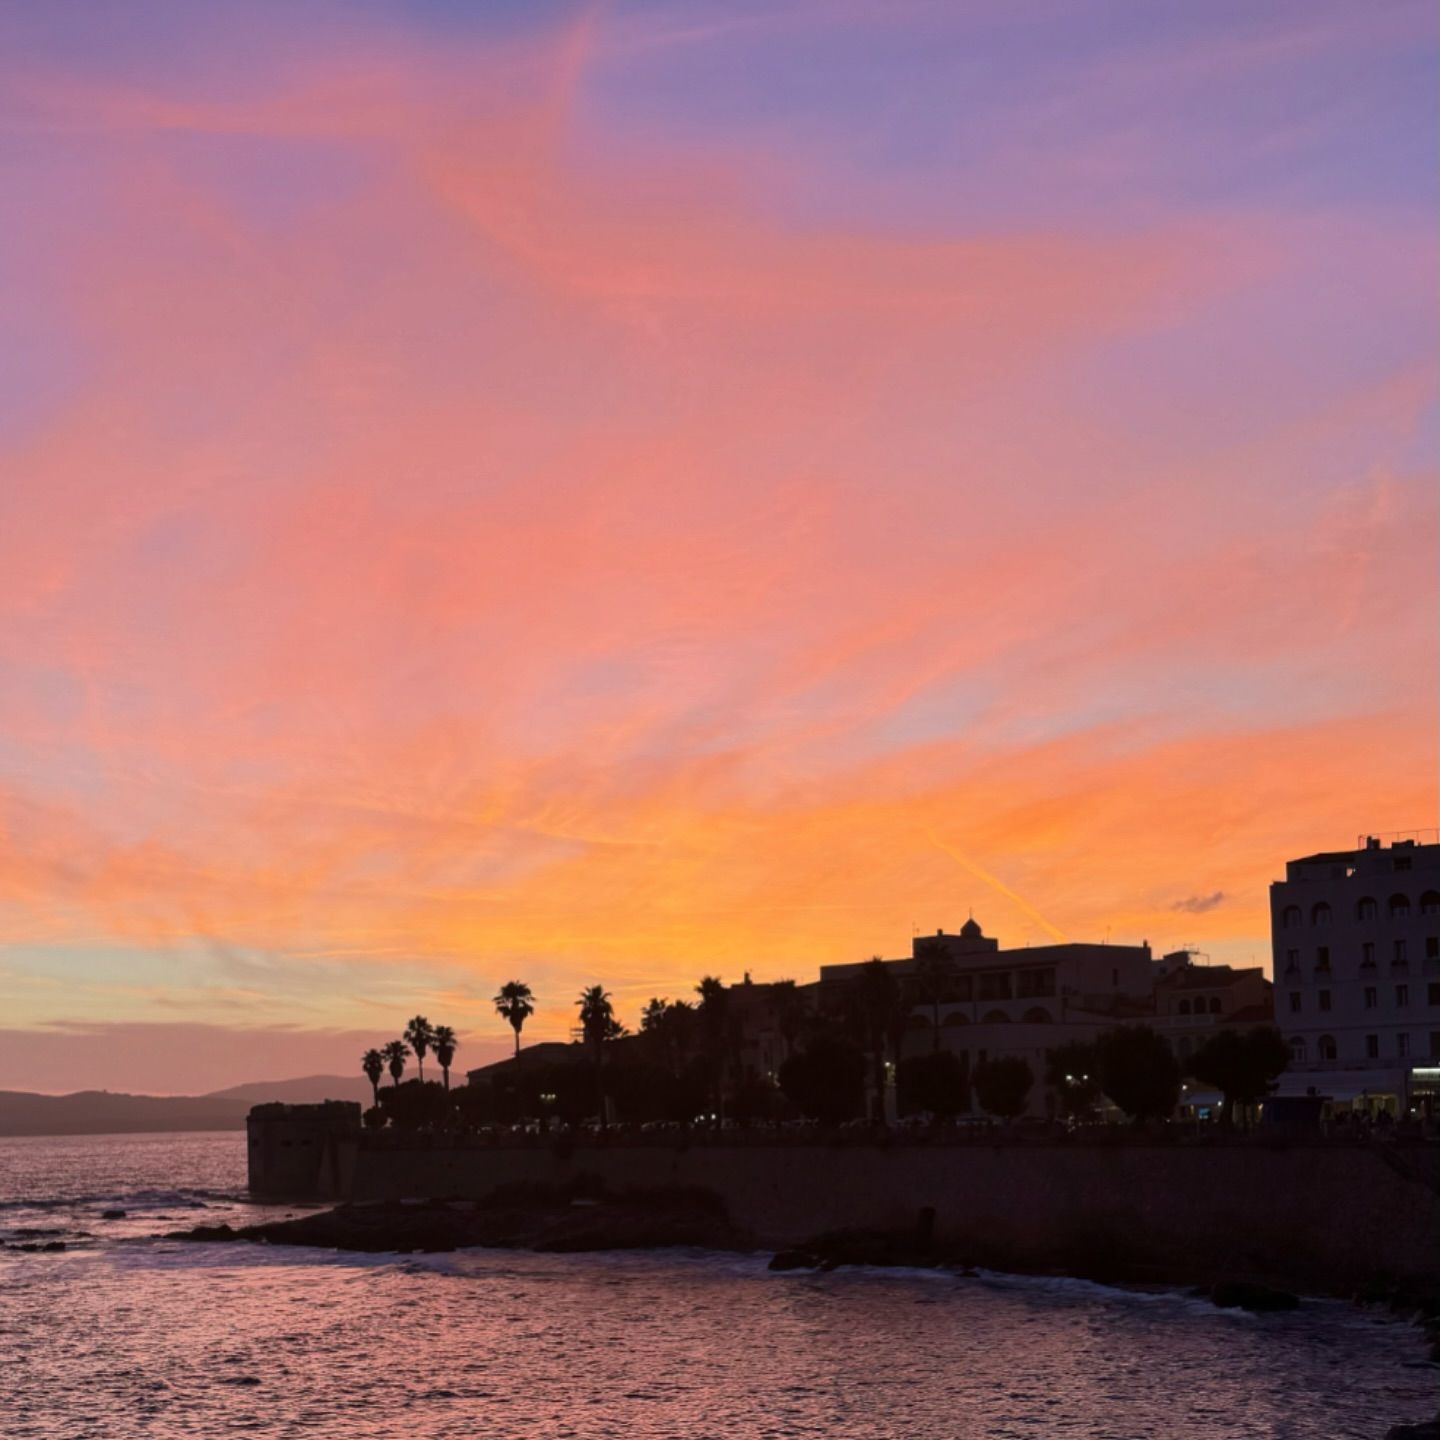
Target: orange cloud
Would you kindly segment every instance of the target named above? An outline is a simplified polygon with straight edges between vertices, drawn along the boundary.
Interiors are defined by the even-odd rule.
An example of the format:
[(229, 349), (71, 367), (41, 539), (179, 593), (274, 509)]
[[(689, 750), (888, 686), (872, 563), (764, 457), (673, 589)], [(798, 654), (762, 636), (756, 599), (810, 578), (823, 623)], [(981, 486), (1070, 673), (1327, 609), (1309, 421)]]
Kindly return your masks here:
[[(629, 1015), (651, 993), (683, 994), (703, 972), (810, 975), (820, 963), (903, 950), (913, 929), (954, 924), (968, 907), (1012, 944), (1054, 935), (1202, 942), (1219, 956), (1266, 958), (1266, 885), (1290, 855), (1434, 814), (1433, 477), (1414, 456), (1435, 373), (1417, 362), (1278, 382), (1274, 424), (1252, 421), (1250, 374), (1220, 374), (1204, 428), (1152, 371), (1194, 364), (1192, 334), (1220, 314), (1241, 338), (1256, 288), (1312, 306), (1313, 220), (1167, 213), (1143, 228), (843, 222), (797, 216), (780, 198), (788, 157), (629, 142), (611, 149), (585, 118), (586, 77), (607, 55), (603, 16), (547, 42), (488, 53), (356, 55), (218, 98), (50, 78), (15, 102), (62, 158), (94, 154), (104, 178), (24, 260), (82, 364), (0, 451), (0, 948), (21, 959), (6, 998), (22, 1023), (51, 1018), (55, 998), (31, 985), (48, 946), (91, 953), (88, 1005), (101, 1006), (109, 946), (171, 957), (125, 1003), (267, 1019), (318, 1006), (336, 1027), (363, 1027), (410, 990), (483, 1027), (493, 986), (519, 974), (542, 994), (537, 1034), (566, 1034), (580, 984), (603, 979)], [(1415, 237), (1360, 223), (1345, 232), (1383, 302), (1401, 287)], [(1176, 899), (1218, 893), (1225, 905), (1177, 915)]]

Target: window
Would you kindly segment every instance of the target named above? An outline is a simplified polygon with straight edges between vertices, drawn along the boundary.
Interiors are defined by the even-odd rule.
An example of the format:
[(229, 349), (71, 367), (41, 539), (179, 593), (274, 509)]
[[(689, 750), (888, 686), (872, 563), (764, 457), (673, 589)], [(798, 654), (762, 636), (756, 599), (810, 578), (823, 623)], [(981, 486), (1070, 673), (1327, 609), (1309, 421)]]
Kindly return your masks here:
[(1408, 1057), (1409, 1053), (1409, 1039), (1408, 1034), (1402, 1032), (1397, 1034), (1396, 1039), (1396, 1055), (1402, 1058)]
[(1364, 1008), (1368, 1010), (1376, 1008), (1378, 1003), (1377, 987), (1372, 986), (1364, 988)]
[(1222, 1010), (1221, 1000), (1217, 997), (1211, 997), (1209, 1004), (1209, 1013), (1219, 1015)]
[(1333, 1061), (1337, 1059), (1337, 1048), (1335, 1038), (1329, 1035), (1322, 1035), (1319, 1040), (1318, 1045), (1319, 1058), (1323, 1061)]
[(1406, 856), (1404, 857), (1394, 857), (1392, 861), (1393, 870), (1397, 872), (1407, 872), (1412, 870), (1413, 864), (1411, 857)]
[(1403, 939), (1396, 939), (1393, 944), (1393, 959), (1395, 963), (1405, 963), (1407, 959), (1407, 942)]
[(1440, 892), (1432, 890), (1423, 893), (1420, 898), (1420, 910), (1423, 915), (1435, 915), (1440, 914)]
[(1311, 910), (1311, 923), (1316, 926), (1329, 925), (1332, 920), (1332, 912), (1329, 904), (1322, 901), (1315, 904)]
[(1391, 896), (1388, 902), (1389, 917), (1393, 920), (1407, 920), (1410, 915), (1410, 903), (1407, 896), (1400, 894), (1396, 894)]
[(1362, 944), (1362, 966), (1369, 968), (1373, 968), (1376, 962), (1375, 953), (1375, 944), (1372, 942), (1366, 942)]
[(1429, 1039), (1429, 1055), (1431, 1059), (1440, 1059), (1440, 1032), (1430, 1032)]
[(1011, 999), (1011, 978), (1009, 972), (992, 972), (979, 975), (979, 988), (978, 999), (983, 1000)]
[(1180, 1015), (1188, 1016), (1191, 1012), (1191, 1006), (1189, 1000), (1182, 999), (1177, 1008)]
[(1367, 1058), (1379, 1058), (1379, 1035), (1371, 1034), (1365, 1037)]
[(1427, 1003), (1431, 1006), (1440, 1006), (1440, 982), (1429, 982), (1427, 989)]
[(1297, 1036), (1290, 1040), (1289, 1045), (1291, 1060), (1297, 1062), (1303, 1062), (1306, 1058), (1306, 1043), (1303, 1037)]
[(1293, 991), (1289, 993), (1289, 1008), (1291, 1013), (1300, 1013), (1302, 1006), (1302, 997), (1300, 992)]
[(1316, 951), (1316, 963), (1317, 969), (1329, 971), (1330, 966), (1330, 950), (1328, 946), (1319, 946)]
[(1426, 959), (1440, 958), (1440, 936), (1432, 936), (1426, 937), (1425, 944), (1425, 955)]
[(1293, 970), (1299, 968), (1300, 960), (1300, 951), (1297, 949), (1289, 949), (1286, 953), (1287, 969)]
[(1327, 989), (1323, 989), (1318, 992), (1318, 1007), (1321, 1012), (1329, 1012), (1331, 1009), (1331, 992)]
[(1377, 908), (1375, 900), (1370, 897), (1364, 897), (1358, 903), (1356, 909), (1357, 919), (1361, 921), (1374, 921), (1377, 917)]
[(1282, 915), (1281, 925), (1284, 929), (1298, 928), (1302, 921), (1302, 912), (1298, 906), (1291, 905), (1286, 907)]
[(1404, 1008), (1408, 1006), (1408, 985), (1404, 984), (1400, 984), (1395, 987), (1395, 1004), (1397, 1008)]

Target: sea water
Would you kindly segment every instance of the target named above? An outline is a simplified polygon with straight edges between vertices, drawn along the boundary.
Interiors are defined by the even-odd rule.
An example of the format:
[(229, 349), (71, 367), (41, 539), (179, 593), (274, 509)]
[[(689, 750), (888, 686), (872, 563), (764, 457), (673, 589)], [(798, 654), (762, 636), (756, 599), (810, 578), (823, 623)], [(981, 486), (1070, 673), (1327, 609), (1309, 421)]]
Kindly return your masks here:
[(1428, 1418), (1437, 1406), (1437, 1375), (1414, 1328), (1340, 1302), (1309, 1302), (1292, 1314), (1256, 1316), (1216, 1309), (1181, 1292), (1133, 1293), (1076, 1281), (887, 1270), (770, 1274), (764, 1256), (669, 1251), (556, 1256), (478, 1250), (421, 1258), (166, 1240), (175, 1229), (294, 1213), (294, 1207), (254, 1207), (243, 1194), (244, 1136), (230, 1133), (0, 1140), (0, 1238), (14, 1244), (65, 1243), (64, 1252), (0, 1250), (0, 1434), (5, 1440), (311, 1436), (332, 1440), (474, 1440), (478, 1437), (714, 1437), (719, 1440), (771, 1437), (1106, 1437), (1111, 1440), (1271, 1437), (1376, 1440), (1393, 1422)]

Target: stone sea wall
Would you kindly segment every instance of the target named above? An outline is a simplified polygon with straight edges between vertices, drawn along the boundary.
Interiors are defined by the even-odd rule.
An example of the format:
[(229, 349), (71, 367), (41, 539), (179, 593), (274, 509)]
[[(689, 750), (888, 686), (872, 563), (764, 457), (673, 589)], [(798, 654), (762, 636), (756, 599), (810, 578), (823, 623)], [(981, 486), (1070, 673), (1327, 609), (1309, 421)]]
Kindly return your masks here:
[(384, 1145), (360, 1141), (350, 1196), (357, 1201), (445, 1196), (483, 1198), (499, 1186), (520, 1182), (560, 1185), (597, 1181), (611, 1190), (693, 1185), (719, 1194), (735, 1222), (766, 1246), (783, 1247), (827, 1231), (855, 1228), (912, 1230), (922, 1209), (933, 1209), (936, 1240), (973, 1251), (975, 1263), (1103, 1272), (1108, 1262), (1132, 1276), (1181, 1281), (1223, 1273), (1264, 1275), (1333, 1292), (1390, 1278), (1427, 1286), (1440, 1286), (1440, 1148), (1433, 1145), (1060, 1143), (1056, 1144), (638, 1144), (468, 1148), (397, 1144), (388, 1136)]

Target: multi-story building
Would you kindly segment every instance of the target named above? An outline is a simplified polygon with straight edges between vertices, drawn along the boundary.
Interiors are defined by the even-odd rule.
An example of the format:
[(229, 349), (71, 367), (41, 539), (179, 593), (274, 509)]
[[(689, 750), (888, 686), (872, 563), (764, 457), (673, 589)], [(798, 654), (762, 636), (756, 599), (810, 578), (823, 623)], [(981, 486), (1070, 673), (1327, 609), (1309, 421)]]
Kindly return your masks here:
[(1222, 964), (1197, 964), (1194, 951), (1182, 950), (1167, 955), (1155, 963), (1153, 1028), (1168, 1040), (1178, 1059), (1185, 1063), (1214, 1032), (1222, 1028), (1241, 1029), (1274, 1023), (1272, 987), (1261, 966), (1237, 968)]
[[(902, 1056), (924, 1053), (937, 1045), (952, 1051), (970, 1067), (1001, 1056), (1016, 1056), (1028, 1062), (1037, 1082), (1031, 1093), (1031, 1113), (1044, 1114), (1047, 1052), (1072, 1042), (1087, 1042), (1120, 1022), (1148, 1022), (1152, 1009), (1152, 954), (1147, 941), (1137, 945), (1070, 943), (1004, 950), (972, 917), (955, 935), (942, 931), (913, 940), (911, 957), (885, 962), (910, 990), (912, 1005), (901, 1049)], [(817, 1001), (823, 1009), (827, 991), (839, 994), (855, 981), (862, 963), (822, 966)]]
[(1440, 1059), (1440, 833), (1390, 838), (1366, 837), (1352, 850), (1319, 853), (1288, 862), (1285, 879), (1270, 886), (1276, 1022), (1291, 1048), (1291, 1073), (1312, 1078), (1313, 1088), (1337, 1101), (1402, 1111), (1411, 1101), (1414, 1068)]

